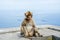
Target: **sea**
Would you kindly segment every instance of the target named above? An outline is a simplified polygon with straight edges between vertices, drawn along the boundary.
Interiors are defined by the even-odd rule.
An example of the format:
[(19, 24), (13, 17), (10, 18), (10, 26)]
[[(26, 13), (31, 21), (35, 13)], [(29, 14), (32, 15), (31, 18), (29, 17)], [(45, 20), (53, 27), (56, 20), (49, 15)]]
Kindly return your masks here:
[[(25, 12), (28, 11), (28, 10), (4, 10), (0, 10), (0, 28), (4, 28), (15, 27), (20, 27), (23, 20), (24, 20), (25, 16)], [(35, 10), (29, 10), (30, 11), (32, 12), (33, 16), (34, 23), (37, 25), (51, 25), (60, 26), (60, 12), (58, 11), (59, 12), (53, 11), (47, 11)]]

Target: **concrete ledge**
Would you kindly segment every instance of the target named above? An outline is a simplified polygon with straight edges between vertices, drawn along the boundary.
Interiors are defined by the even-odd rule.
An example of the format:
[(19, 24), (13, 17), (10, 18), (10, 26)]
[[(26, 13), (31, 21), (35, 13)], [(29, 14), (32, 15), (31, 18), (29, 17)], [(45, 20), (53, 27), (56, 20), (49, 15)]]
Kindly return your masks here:
[(54, 38), (51, 40), (60, 40), (60, 37), (52, 36)]
[(46, 36), (42, 37), (32, 37), (31, 40), (52, 40), (53, 39), (52, 36)]
[(52, 30), (59, 31), (60, 33), (60, 29), (54, 28), (47, 28)]
[(41, 37), (32, 37), (31, 40), (60, 40), (60, 38), (52, 35), (51, 36), (47, 36)]

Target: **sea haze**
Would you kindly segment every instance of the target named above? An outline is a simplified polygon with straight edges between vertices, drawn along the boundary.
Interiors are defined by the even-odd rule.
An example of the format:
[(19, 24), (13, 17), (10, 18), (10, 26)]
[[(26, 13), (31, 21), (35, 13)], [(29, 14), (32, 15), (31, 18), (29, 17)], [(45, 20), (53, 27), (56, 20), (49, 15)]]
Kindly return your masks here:
[[(24, 13), (26, 12), (24, 11), (20, 11), (22, 10), (18, 11), (1, 11), (0, 18), (0, 28), (9, 27), (19, 27), (24, 19), (25, 17)], [(60, 13), (41, 13), (40, 11), (36, 11), (32, 10), (33, 16), (34, 21), (36, 25), (53, 25), (60, 26)]]
[(36, 25), (51, 25), (60, 26), (60, 0), (0, 0), (0, 28), (13, 27), (19, 27), (24, 19), (25, 17), (24, 13), (28, 11), (31, 11), (33, 14), (33, 18), (35, 22)]

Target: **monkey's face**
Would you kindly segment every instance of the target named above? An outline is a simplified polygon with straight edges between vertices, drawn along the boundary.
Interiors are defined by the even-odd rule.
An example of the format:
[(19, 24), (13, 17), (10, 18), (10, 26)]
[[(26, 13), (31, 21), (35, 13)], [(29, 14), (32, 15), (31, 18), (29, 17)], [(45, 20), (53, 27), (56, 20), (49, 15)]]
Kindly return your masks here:
[(33, 17), (29, 16), (27, 18), (28, 20), (32, 20), (30, 19)]
[(31, 20), (32, 16), (32, 13), (29, 11), (25, 13), (25, 15), (27, 19), (27, 20)]

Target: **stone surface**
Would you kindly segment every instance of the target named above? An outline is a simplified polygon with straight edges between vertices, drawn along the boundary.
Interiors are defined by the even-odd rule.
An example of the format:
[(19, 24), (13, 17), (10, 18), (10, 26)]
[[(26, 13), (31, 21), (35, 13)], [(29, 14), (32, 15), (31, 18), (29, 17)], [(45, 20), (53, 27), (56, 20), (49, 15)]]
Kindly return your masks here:
[[(20, 36), (20, 33), (19, 28), (5, 28), (7, 29), (2, 29), (4, 30), (0, 29), (0, 40), (30, 40), (32, 39), (25, 38)], [(45, 28), (40, 28), (39, 31), (40, 34), (44, 36), (42, 37), (31, 38), (33, 39), (31, 40), (46, 40), (44, 39), (51, 40), (53, 38), (53, 39), (54, 40), (60, 40), (60, 31), (57, 31)], [(52, 38), (52, 36), (50, 35), (54, 35)], [(51, 27), (52, 27), (52, 26), (51, 25)]]
[(32, 40), (52, 40), (52, 36), (46, 36), (42, 37), (36, 37), (30, 39)]

